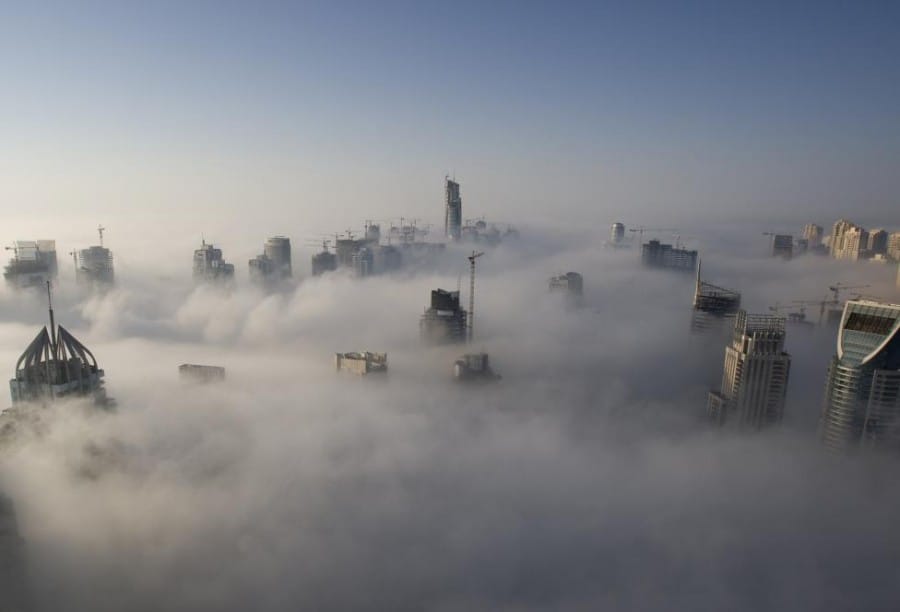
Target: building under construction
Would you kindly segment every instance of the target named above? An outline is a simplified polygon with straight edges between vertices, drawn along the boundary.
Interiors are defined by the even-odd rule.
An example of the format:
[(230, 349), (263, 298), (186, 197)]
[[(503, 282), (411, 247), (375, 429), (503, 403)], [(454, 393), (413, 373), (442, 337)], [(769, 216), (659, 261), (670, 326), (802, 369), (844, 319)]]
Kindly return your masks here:
[(55, 283), (58, 276), (58, 267), (55, 240), (26, 240), (24, 241), (16, 241), (13, 246), (5, 248), (13, 252), (13, 256), (4, 269), (4, 278), (9, 286), (16, 289), (33, 288), (43, 288), (47, 282)]
[(103, 246), (103, 227), (98, 227), (100, 241), (98, 245), (79, 250), (73, 254), (75, 261), (76, 283), (80, 286), (95, 289), (108, 288), (114, 284), (114, 273), (113, 256), (110, 250)]
[(194, 251), (193, 262), (193, 277), (196, 282), (203, 282), (226, 283), (232, 282), (234, 278), (234, 268), (233, 264), (226, 263), (223, 257), (222, 250), (214, 247), (212, 244), (207, 244), (204, 239), (200, 248)]
[(459, 291), (448, 291), (440, 289), (431, 290), (431, 301), (420, 321), (420, 334), (425, 343), (436, 344), (465, 342), (467, 337), (467, 313), (460, 305), (460, 296)]
[(462, 225), (462, 203), (460, 193), (460, 185), (455, 180), (451, 180), (449, 176), (445, 176), (445, 237), (453, 241), (458, 241), (461, 239)]
[(364, 352), (335, 353), (335, 367), (338, 372), (344, 371), (363, 376), (370, 374), (381, 374), (386, 373), (388, 368), (387, 353)]
[[(50, 326), (42, 328), (17, 361), (14, 378), (10, 380), (10, 389), (13, 406), (29, 402), (49, 402), (59, 397), (76, 396), (93, 398), (96, 404), (108, 405), (103, 384), (104, 373), (91, 352), (63, 327), (56, 325), (51, 303), (49, 310)], [(47, 288), (49, 297), (49, 282)]]
[(698, 259), (696, 283), (693, 301), (693, 311), (691, 323), (691, 330), (696, 333), (711, 332), (722, 332), (730, 326), (736, 313), (740, 310), (741, 298), (740, 293), (714, 285), (701, 279), (700, 270), (700, 264)]
[(313, 255), (311, 259), (311, 270), (312, 276), (318, 276), (337, 269), (337, 259), (336, 255), (328, 250), (329, 241), (325, 240), (322, 244), (323, 250)]
[(664, 244), (657, 240), (652, 240), (642, 245), (642, 264), (648, 267), (671, 269), (686, 271), (694, 270), (697, 264), (698, 254), (696, 250), (689, 250), (668, 244)]

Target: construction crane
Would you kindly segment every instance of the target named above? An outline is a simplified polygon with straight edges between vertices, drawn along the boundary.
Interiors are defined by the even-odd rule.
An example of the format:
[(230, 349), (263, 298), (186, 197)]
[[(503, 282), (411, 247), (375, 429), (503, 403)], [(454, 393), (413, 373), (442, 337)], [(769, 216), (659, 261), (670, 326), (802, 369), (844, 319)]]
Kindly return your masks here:
[(475, 277), (476, 259), (484, 255), (484, 252), (477, 252), (473, 250), (471, 255), (468, 258), (470, 265), (470, 285), (469, 302), (468, 325), (468, 340), (470, 343), (473, 339), (474, 333), (474, 303), (475, 281)]
[(638, 234), (639, 242), (639, 246), (643, 244), (643, 232), (676, 232), (680, 231), (676, 229), (664, 228), (649, 228), (642, 226), (636, 228), (632, 228), (627, 231)]
[(835, 304), (840, 304), (840, 292), (846, 290), (858, 289), (867, 288), (871, 286), (869, 284), (852, 286), (846, 285), (839, 282), (832, 286), (829, 286), (829, 290), (833, 293), (833, 300)]
[(100, 247), (103, 247), (103, 232), (104, 232), (106, 228), (105, 229), (102, 225), (98, 225), (98, 231), (99, 235)]

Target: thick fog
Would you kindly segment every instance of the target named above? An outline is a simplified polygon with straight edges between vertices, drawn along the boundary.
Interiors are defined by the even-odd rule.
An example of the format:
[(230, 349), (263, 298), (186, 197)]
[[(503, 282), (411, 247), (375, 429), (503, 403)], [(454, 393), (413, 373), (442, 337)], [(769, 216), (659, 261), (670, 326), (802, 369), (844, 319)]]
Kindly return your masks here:
[[(244, 259), (224, 253), (240, 271), (234, 291), (192, 286), (189, 250), (159, 252), (112, 244), (117, 261), (117, 289), (93, 298), (77, 291), (61, 256), (61, 284), (54, 296), (57, 320), (90, 348), (106, 372), (107, 392), (118, 404), (109, 414), (74, 401), (56, 403), (2, 449), (0, 487), (15, 505), (31, 593), (40, 610), (432, 610), (436, 611), (653, 609), (792, 610), (895, 609), (900, 571), (900, 531), (896, 527), (900, 474), (892, 459), (830, 457), (817, 445), (816, 426), (834, 329), (788, 327), (787, 350), (794, 356), (784, 426), (752, 435), (710, 429), (703, 420), (707, 391), (720, 383), (725, 340), (689, 334), (693, 275), (642, 269), (636, 250), (607, 249), (593, 231), (555, 232), (522, 227), (522, 239), (506, 242), (479, 259), (474, 346), (424, 347), (417, 324), (433, 288), (468, 290), (467, 250), (451, 247), (436, 269), (359, 279), (339, 273), (309, 279), (309, 251), (295, 246), (295, 287), (268, 295), (246, 283)], [(763, 314), (774, 304), (823, 298), (837, 281), (872, 285), (864, 292), (895, 300), (895, 267), (804, 256), (787, 262), (766, 257), (766, 238), (745, 228), (709, 231), (700, 246), (705, 280), (741, 291), (746, 309)], [(44, 294), (0, 292), (0, 363), (12, 376), (15, 361), (46, 320)], [(461, 386), (450, 381), (452, 362), (469, 349), (486, 350), (502, 380), (490, 385)], [(335, 351), (387, 351), (390, 370), (385, 380), (336, 374)], [(546, 289), (549, 276), (572, 270), (585, 276), (584, 306), (574, 310)], [(225, 366), (228, 379), (219, 385), (187, 386), (178, 381), (177, 365), (187, 362)]]

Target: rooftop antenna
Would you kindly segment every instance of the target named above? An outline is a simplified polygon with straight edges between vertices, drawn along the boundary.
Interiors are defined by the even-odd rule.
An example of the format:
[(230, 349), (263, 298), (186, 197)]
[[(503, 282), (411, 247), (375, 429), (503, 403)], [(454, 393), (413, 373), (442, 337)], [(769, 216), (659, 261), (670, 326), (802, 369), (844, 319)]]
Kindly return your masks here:
[(57, 337), (56, 332), (56, 328), (54, 314), (52, 303), (51, 283), (48, 279), (46, 283), (48, 299), (48, 307), (50, 323), (51, 341), (51, 346), (52, 354), (54, 359), (58, 359)]
[(100, 242), (100, 246), (103, 247), (103, 233), (106, 229), (101, 225), (99, 225), (98, 228), (99, 238)]
[(484, 252), (477, 252), (473, 250), (471, 255), (467, 257), (470, 262), (470, 282), (469, 305), (468, 330), (468, 339), (470, 343), (473, 339), (474, 333), (474, 303), (475, 281), (475, 275), (476, 259), (484, 254)]
[(73, 261), (75, 269), (76, 281), (78, 280), (78, 269), (77, 252), (78, 251), (74, 250), (69, 253), (73, 258)]

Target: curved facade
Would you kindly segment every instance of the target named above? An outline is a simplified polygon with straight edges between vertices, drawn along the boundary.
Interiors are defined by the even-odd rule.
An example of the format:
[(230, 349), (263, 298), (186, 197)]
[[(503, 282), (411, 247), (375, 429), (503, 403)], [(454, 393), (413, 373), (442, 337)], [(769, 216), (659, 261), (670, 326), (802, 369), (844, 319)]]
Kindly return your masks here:
[(888, 304), (865, 300), (847, 301), (842, 318), (837, 340), (837, 352), (829, 367), (825, 390), (825, 399), (820, 424), (820, 434), (823, 444), (830, 449), (838, 451), (852, 450), (861, 447), (876, 447), (900, 450), (900, 305)]

